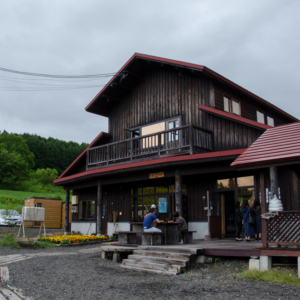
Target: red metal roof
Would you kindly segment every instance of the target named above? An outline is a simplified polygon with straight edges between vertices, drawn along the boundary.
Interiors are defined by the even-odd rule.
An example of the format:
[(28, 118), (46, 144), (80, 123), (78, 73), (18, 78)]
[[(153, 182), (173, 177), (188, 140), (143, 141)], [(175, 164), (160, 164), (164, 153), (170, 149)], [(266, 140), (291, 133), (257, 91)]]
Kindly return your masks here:
[(58, 178), (59, 179), (63, 177), (79, 160), (86, 152), (87, 150), (88, 149), (93, 146), (93, 144), (97, 142), (101, 137), (105, 135), (105, 136), (109, 136), (110, 138), (111, 134), (105, 132), (101, 132), (89, 145), (76, 159), (72, 162), (69, 166)]
[(204, 153), (189, 155), (178, 156), (162, 158), (149, 160), (148, 161), (136, 162), (118, 165), (105, 167), (84, 172), (61, 178), (61, 176), (56, 180), (54, 180), (54, 183), (61, 183), (73, 179), (79, 179), (79, 178), (94, 174), (99, 174), (108, 172), (113, 171), (121, 170), (152, 165), (157, 165), (159, 168), (159, 164), (170, 162), (190, 161), (191, 160), (223, 157), (235, 155), (238, 155), (244, 152), (246, 149), (235, 149), (233, 150), (220, 151)]
[(123, 66), (118, 72), (105, 86), (84, 109), (88, 111), (91, 106), (96, 100), (106, 89), (118, 76), (121, 72), (125, 70), (128, 65), (137, 58), (150, 60), (163, 63), (170, 64), (177, 66), (183, 67), (196, 70), (204, 71), (216, 78), (228, 84), (246, 94), (254, 98), (264, 104), (274, 109), (294, 121), (300, 121), (294, 117), (272, 104), (256, 95), (236, 84), (228, 79), (208, 68), (204, 66), (185, 62), (169, 59), (139, 53), (135, 53)]
[(277, 162), (283, 162), (291, 160), (300, 159), (300, 122), (295, 122), (297, 123), (288, 124), (268, 129), (242, 154), (230, 165), (233, 166), (238, 166), (236, 167), (263, 164)]
[(267, 129), (272, 128), (271, 126), (254, 121), (243, 117), (226, 112), (210, 107), (205, 106), (203, 105), (199, 105), (199, 109), (215, 115), (217, 115), (227, 119), (231, 119), (237, 121), (237, 122), (249, 125), (262, 129)]

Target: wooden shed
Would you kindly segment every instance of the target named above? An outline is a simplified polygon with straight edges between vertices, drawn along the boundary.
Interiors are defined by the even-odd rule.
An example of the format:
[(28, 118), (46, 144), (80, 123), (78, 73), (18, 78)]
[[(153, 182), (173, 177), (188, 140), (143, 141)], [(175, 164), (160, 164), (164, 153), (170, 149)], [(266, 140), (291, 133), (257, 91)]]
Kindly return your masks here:
[[(64, 215), (63, 217), (64, 210), (62, 202), (62, 199), (56, 198), (29, 197), (31, 198), (25, 198), (24, 206), (35, 207), (41, 207), (45, 208), (45, 227), (48, 228), (63, 228), (64, 224)], [(36, 223), (38, 222), (25, 222), (25, 227), (36, 227), (41, 225)], [(70, 222), (71, 220), (71, 205), (69, 205), (70, 212), (69, 217), (70, 215)]]

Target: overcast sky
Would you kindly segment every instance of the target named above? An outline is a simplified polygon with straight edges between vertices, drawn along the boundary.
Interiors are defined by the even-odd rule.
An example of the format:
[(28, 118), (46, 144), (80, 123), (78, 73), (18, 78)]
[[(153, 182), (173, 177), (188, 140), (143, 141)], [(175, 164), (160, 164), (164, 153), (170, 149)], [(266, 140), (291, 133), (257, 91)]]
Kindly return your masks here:
[[(37, 73), (63, 75), (104, 74), (118, 71), (129, 58), (136, 52), (204, 65), (215, 71), (300, 119), (299, 91), (300, 47), (299, 33), (300, 25), (300, 0), (293, 0), (226, 0), (184, 1), (172, 0), (168, 1), (114, 0), (109, 1), (75, 0), (1, 0), (0, 27), (0, 68)], [(101, 89), (110, 78), (85, 81), (71, 80), (43, 80), (39, 77), (26, 76), (0, 71), (0, 130), (17, 133), (30, 133), (63, 140), (89, 143), (102, 131), (107, 131), (107, 118), (86, 112), (85, 107)], [(76, 89), (80, 85), (88, 88)]]

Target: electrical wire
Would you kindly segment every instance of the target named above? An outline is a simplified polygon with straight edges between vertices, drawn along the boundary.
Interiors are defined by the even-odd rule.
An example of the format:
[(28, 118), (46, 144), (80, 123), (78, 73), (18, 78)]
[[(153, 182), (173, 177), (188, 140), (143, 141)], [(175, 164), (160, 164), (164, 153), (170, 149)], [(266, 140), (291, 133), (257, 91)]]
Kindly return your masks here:
[(38, 73), (28, 72), (18, 71), (10, 69), (5, 69), (7, 68), (0, 67), (0, 71), (18, 74), (22, 75), (33, 76), (41, 77), (54, 78), (91, 78), (106, 77), (110, 77), (116, 75), (116, 72), (100, 74), (84, 75), (54, 75)]

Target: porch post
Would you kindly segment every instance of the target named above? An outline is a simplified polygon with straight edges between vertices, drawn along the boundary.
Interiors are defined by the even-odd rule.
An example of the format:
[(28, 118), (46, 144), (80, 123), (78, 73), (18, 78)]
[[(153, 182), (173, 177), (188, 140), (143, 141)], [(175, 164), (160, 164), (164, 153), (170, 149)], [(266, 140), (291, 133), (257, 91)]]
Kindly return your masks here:
[(178, 212), (181, 217), (182, 215), (182, 182), (182, 178), (180, 174), (179, 169), (176, 169), (175, 172), (175, 201), (176, 211)]
[[(264, 173), (262, 170), (260, 173), (260, 184), (261, 202), (261, 212), (262, 214), (267, 212), (266, 196), (265, 189)], [(263, 247), (267, 247), (267, 221), (266, 219), (262, 219), (262, 241)]]
[(65, 218), (64, 229), (64, 233), (66, 236), (69, 232), (70, 231), (69, 226), (69, 208), (70, 194), (70, 190), (67, 189), (66, 192), (65, 210)]
[(278, 199), (278, 180), (277, 167), (271, 167), (269, 168), (270, 174), (270, 189), (271, 195), (270, 199), (274, 199), (273, 198), (275, 194)]
[(102, 188), (100, 180), (98, 180), (97, 189), (97, 219), (96, 228), (97, 236), (101, 236), (101, 229), (102, 213), (102, 209), (101, 211), (102, 205)]

